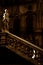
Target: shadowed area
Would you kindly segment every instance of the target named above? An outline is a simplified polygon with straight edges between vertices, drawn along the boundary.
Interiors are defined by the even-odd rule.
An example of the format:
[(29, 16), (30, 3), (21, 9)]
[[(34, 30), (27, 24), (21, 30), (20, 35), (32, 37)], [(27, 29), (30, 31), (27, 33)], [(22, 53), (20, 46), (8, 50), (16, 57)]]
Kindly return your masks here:
[(34, 65), (30, 62), (29, 62), (23, 58), (13, 52), (8, 49), (4, 47), (0, 47), (0, 63), (3, 63), (1, 64), (5, 63), (9, 64), (7, 63), (14, 64), (25, 64), (25, 65), (29, 64)]

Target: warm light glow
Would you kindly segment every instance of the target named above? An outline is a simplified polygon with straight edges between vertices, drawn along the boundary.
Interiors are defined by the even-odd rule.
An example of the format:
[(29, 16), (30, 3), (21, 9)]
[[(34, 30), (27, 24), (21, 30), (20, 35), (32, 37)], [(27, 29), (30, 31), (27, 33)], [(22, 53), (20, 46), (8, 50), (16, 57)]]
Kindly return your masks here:
[(33, 54), (32, 59), (34, 59), (35, 58), (35, 54)]
[(35, 53), (35, 50), (32, 51)]

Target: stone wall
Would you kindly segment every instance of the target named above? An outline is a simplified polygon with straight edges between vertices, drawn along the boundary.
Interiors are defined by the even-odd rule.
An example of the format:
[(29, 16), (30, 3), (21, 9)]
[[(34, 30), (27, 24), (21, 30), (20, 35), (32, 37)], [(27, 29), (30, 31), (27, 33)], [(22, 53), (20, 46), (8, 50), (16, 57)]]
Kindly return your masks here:
[[(30, 4), (22, 5), (22, 4), (20, 5), (9, 6), (4, 8), (2, 7), (0, 7), (0, 25), (1, 25), (2, 18), (1, 18), (3, 13), (4, 13), (4, 9), (7, 8), (9, 12), (10, 15), (9, 17), (10, 18), (10, 21), (9, 21), (9, 30), (10, 30), (10, 32), (14, 33), (15, 35), (16, 33), (14, 33), (15, 32), (14, 29), (16, 29), (16, 28), (18, 29), (19, 28), (19, 31), (18, 30), (16, 30), (17, 33), (19, 33), (20, 36), (24, 38), (27, 39), (27, 37), (28, 37), (28, 40), (30, 39), (31, 40), (33, 41), (35, 39), (31, 38), (32, 37), (32, 35), (30, 34), (30, 37), (29, 34), (27, 35), (26, 30), (27, 28), (26, 27), (27, 27), (27, 20), (26, 19), (29, 16), (32, 24), (32, 27), (33, 27), (33, 36), (35, 38), (36, 41), (36, 37), (35, 36), (38, 36), (38, 39), (37, 40), (39, 41), (38, 39), (42, 38), (42, 34), (41, 34), (43, 30), (43, 5), (42, 2), (41, 3), (30, 3)], [(39, 45), (41, 45), (43, 43), (41, 39), (40, 42), (39, 42), (40, 44)], [(16, 19), (18, 17), (19, 20), (19, 24), (18, 21)], [(29, 18), (28, 18), (28, 21), (29, 21)], [(36, 33), (38, 34), (36, 35)], [(1, 26), (0, 26), (1, 29)], [(16, 25), (14, 26), (14, 25)], [(17, 26), (19, 26), (17, 27)], [(17, 24), (18, 23), (18, 24)], [(31, 27), (31, 26), (30, 26)], [(17, 31), (18, 31), (18, 32)], [(25, 33), (25, 34), (24, 33)], [(39, 34), (39, 35), (38, 35)], [(26, 35), (27, 35), (27, 36)], [(29, 36), (29, 37), (28, 36)], [(41, 36), (41, 37), (40, 37)], [(35, 43), (35, 42), (34, 43)], [(41, 42), (41, 43), (40, 42)]]

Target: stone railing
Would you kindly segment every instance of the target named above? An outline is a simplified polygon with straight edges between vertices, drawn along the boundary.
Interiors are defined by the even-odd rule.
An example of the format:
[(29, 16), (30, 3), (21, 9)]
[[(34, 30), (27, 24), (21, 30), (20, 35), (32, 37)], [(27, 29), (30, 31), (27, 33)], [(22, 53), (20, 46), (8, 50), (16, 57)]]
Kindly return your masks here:
[(7, 37), (6, 39), (7, 34), (3, 32), (0, 32), (0, 46), (3, 45), (7, 44), (6, 43)]
[[(5, 31), (6, 35), (5, 33), (5, 45), (4, 46), (17, 54), (26, 59), (28, 60), (26, 61), (29, 61), (36, 65), (43, 65), (43, 49), (25, 40), (15, 35), (14, 35), (11, 33), (7, 31)], [(4, 42), (2, 41), (1, 41), (2, 43)], [(2, 34), (2, 36), (3, 36), (3, 35)]]

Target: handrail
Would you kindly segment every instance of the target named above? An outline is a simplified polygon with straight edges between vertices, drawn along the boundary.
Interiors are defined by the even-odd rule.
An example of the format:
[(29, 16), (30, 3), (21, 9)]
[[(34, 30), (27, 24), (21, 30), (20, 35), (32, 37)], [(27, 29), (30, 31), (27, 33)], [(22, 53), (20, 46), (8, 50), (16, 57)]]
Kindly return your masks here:
[(40, 51), (42, 52), (39, 52), (43, 54), (43, 49), (27, 41), (13, 34), (8, 31), (6, 31), (4, 32), (10, 35), (10, 36), (14, 38), (14, 37), (22, 42), (27, 45), (30, 46), (35, 49)]

